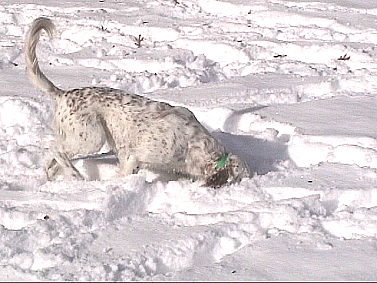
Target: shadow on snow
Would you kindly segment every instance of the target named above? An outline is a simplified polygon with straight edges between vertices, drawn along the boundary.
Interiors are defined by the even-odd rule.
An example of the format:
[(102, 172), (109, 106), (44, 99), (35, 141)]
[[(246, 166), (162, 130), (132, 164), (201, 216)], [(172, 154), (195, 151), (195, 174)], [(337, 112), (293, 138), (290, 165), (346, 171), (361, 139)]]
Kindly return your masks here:
[(256, 138), (249, 135), (237, 135), (221, 132), (215, 132), (211, 134), (222, 143), (227, 150), (237, 155), (247, 163), (252, 171), (260, 175), (266, 174), (273, 171), (278, 171), (276, 166), (278, 162), (288, 160), (290, 159), (286, 145), (282, 142), (269, 141)]

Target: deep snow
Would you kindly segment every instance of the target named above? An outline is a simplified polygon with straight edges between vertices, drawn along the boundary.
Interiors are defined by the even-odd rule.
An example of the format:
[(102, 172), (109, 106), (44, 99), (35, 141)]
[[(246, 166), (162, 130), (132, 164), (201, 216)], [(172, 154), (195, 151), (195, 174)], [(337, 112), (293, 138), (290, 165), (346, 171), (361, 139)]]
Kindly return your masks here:
[[(377, 280), (377, 136), (376, 131), (377, 109), (377, 2), (366, 0), (288, 0), (215, 0), (63, 1), (42, 1), (10, 0), (0, 2), (0, 256), (0, 280), (159, 280), (163, 281), (190, 280)], [(54, 39), (42, 38), (38, 50), (40, 63), (47, 76), (60, 87), (66, 89), (92, 85), (114, 87), (189, 108), (206, 127), (231, 151), (240, 155), (257, 174), (251, 179), (215, 190), (187, 180), (172, 180), (161, 172), (142, 171), (126, 178), (117, 178), (115, 156), (103, 154), (75, 160), (75, 165), (90, 181), (59, 180), (46, 182), (43, 167), (50, 157), (49, 149), (53, 137), (50, 125), (53, 107), (51, 99), (32, 87), (27, 80), (22, 52), (24, 36), (31, 22), (38, 16), (48, 16), (56, 23), (58, 31)]]

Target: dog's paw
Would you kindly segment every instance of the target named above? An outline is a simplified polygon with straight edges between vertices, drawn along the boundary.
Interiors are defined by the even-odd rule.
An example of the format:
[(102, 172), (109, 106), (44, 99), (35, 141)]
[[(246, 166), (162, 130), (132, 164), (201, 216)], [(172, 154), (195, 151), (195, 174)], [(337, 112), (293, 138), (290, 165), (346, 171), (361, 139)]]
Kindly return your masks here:
[(62, 175), (66, 178), (73, 180), (85, 180), (85, 179), (79, 171), (75, 168), (61, 168), (58, 163), (53, 161), (45, 169), (46, 176), (48, 181), (52, 181), (56, 180), (61, 176), (62, 178)]

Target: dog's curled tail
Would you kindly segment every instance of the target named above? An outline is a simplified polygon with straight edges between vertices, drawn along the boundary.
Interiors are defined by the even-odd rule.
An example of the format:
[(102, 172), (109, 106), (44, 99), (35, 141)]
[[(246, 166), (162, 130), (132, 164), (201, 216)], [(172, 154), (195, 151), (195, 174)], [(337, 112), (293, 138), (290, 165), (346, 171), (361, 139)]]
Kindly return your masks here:
[(36, 47), (40, 37), (41, 31), (45, 30), (50, 37), (52, 37), (55, 27), (51, 20), (44, 17), (40, 17), (35, 19), (27, 35), (24, 48), (25, 56), (26, 57), (27, 71), (29, 79), (33, 84), (35, 86), (45, 92), (51, 94), (56, 94), (62, 91), (54, 85), (43, 73), (40, 68), (38, 62), (36, 55)]

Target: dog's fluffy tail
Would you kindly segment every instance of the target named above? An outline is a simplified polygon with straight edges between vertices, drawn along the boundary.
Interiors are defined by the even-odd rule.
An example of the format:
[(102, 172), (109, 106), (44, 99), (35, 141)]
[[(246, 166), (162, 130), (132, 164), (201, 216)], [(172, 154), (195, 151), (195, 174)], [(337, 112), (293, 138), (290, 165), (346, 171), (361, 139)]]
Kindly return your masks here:
[(52, 37), (55, 27), (51, 20), (44, 17), (39, 18), (35, 19), (27, 35), (24, 48), (27, 66), (27, 71), (29, 79), (33, 84), (35, 86), (45, 92), (51, 94), (56, 94), (62, 91), (54, 85), (43, 73), (40, 68), (38, 62), (36, 55), (36, 47), (40, 37), (41, 31), (45, 30), (50, 37)]

